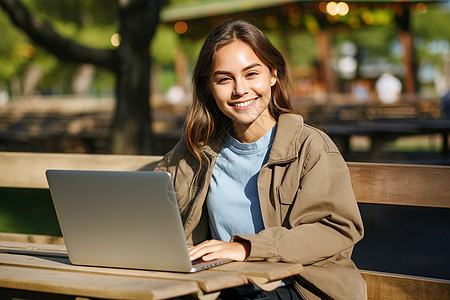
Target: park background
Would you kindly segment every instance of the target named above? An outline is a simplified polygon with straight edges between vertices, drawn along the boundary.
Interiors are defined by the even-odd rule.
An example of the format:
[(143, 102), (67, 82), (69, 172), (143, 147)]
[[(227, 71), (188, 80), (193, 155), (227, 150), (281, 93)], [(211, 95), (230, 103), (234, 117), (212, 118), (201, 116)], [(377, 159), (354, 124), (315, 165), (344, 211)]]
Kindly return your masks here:
[[(325, 129), (348, 123), (361, 127), (378, 120), (387, 120), (399, 126), (418, 120), (446, 120), (443, 99), (450, 87), (450, 5), (448, 1), (376, 1), (348, 1), (347, 9), (328, 11), (326, 1), (164, 1), (68, 1), (12, 1), (0, 0), (0, 105), (0, 151), (36, 152), (165, 154), (180, 137), (183, 121), (190, 99), (190, 74), (204, 37), (214, 25), (229, 17), (243, 17), (260, 27), (287, 59), (293, 78), (293, 104), (306, 120)], [(359, 268), (450, 279), (450, 217), (447, 209), (409, 208), (374, 205), (360, 205), (366, 228), (366, 237), (355, 248), (353, 257)], [(385, 135), (375, 152), (373, 147), (374, 140), (365, 135), (352, 135), (346, 145), (338, 135), (332, 137), (341, 149), (347, 161), (359, 161), (449, 165), (450, 157), (442, 148), (448, 141), (448, 132), (417, 135)], [(56, 235), (60, 233), (48, 191), (0, 188), (0, 231)], [(135, 135), (152, 137), (147, 143), (129, 142), (133, 147), (113, 148), (114, 122), (118, 120), (117, 111), (127, 111), (122, 101), (132, 102), (140, 98), (146, 100), (150, 117), (144, 131)], [(133, 91), (124, 95), (118, 84), (119, 70), (134, 53), (121, 50), (127, 30), (132, 31), (131, 41), (144, 40), (140, 46), (148, 57), (148, 65), (138, 59), (134, 63), (142, 66), (148, 82), (148, 95)], [(52, 27), (45, 27), (50, 36), (53, 32), (63, 38), (52, 40), (46, 44), (32, 39), (12, 21), (8, 8), (18, 11), (20, 2), (33, 18)], [(402, 81), (402, 92), (398, 101), (389, 105), (382, 104), (375, 90), (376, 80), (385, 72), (390, 72)], [(137, 12), (142, 12), (143, 23), (138, 27), (125, 28), (124, 21)], [(93, 51), (78, 56), (73, 49), (80, 45)], [(159, 10), (159, 22), (149, 22), (153, 15)], [(54, 42), (71, 43), (67, 48)], [(132, 108), (130, 115), (123, 118), (134, 118)], [(408, 38), (412, 47), (407, 51)]]

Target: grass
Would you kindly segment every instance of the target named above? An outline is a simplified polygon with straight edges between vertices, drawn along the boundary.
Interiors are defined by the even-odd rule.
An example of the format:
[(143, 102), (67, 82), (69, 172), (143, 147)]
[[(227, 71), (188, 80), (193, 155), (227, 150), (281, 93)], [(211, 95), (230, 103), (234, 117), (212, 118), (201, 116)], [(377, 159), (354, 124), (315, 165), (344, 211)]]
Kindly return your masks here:
[(0, 232), (54, 235), (61, 236), (61, 234), (49, 191), (40, 189), (26, 189), (4, 188), (0, 188)]
[[(433, 134), (435, 135), (411, 136), (400, 137), (392, 141), (385, 142), (382, 148), (383, 151), (390, 151), (397, 152), (395, 151), (414, 152), (420, 152), (424, 151), (429, 152), (437, 152), (441, 151), (442, 145), (442, 137), (438, 134)], [(353, 151), (369, 151), (371, 144), (370, 139), (366, 136), (353, 136), (350, 141), (350, 146)]]
[(433, 135), (415, 136), (405, 137), (401, 137), (392, 142), (389, 143), (383, 148), (387, 151), (409, 151), (413, 152), (422, 151), (439, 152), (442, 147), (442, 137), (438, 134)]

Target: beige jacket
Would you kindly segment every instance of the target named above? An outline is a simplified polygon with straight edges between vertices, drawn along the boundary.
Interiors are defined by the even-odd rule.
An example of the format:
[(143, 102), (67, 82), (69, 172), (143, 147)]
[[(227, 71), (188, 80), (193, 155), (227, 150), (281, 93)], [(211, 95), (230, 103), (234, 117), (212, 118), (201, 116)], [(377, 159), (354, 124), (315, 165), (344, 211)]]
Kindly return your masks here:
[[(265, 229), (257, 234), (232, 237), (251, 241), (251, 250), (247, 260), (252, 261), (259, 260), (303, 263), (304, 269), (302, 273), (294, 278), (297, 290), (307, 299), (366, 299), (366, 285), (350, 258), (354, 244), (363, 237), (363, 225), (351, 185), (348, 168), (337, 148), (328, 136), (321, 131), (303, 123), (303, 117), (293, 114), (285, 114), (280, 116), (275, 137), (267, 164), (261, 169), (258, 180), (258, 190)], [(208, 190), (214, 163), (223, 140), (219, 139), (206, 146), (205, 151), (209, 159), (209, 164), (205, 170), (199, 173), (197, 161), (188, 153), (185, 142), (181, 141), (159, 163), (156, 170), (170, 172), (173, 178), (188, 243), (192, 245), (209, 238), (208, 217), (204, 205)]]

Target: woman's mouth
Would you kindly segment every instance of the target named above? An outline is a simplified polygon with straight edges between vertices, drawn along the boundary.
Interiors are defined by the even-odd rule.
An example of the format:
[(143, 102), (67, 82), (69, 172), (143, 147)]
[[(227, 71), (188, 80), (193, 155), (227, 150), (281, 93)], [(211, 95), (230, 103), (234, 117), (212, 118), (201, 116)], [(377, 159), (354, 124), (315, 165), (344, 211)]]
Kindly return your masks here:
[(246, 108), (252, 106), (252, 104), (257, 100), (255, 99), (251, 99), (253, 100), (243, 101), (245, 102), (233, 103), (229, 104), (234, 107), (241, 108)]

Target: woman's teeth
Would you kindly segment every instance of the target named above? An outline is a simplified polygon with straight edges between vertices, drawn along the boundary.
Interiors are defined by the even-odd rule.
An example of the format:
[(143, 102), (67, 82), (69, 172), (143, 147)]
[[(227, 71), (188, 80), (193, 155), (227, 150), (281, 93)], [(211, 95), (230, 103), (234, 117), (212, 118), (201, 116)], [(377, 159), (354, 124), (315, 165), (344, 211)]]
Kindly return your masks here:
[(254, 101), (256, 100), (249, 100), (249, 101), (238, 103), (232, 104), (232, 106), (240, 107), (244, 107), (249, 105)]

